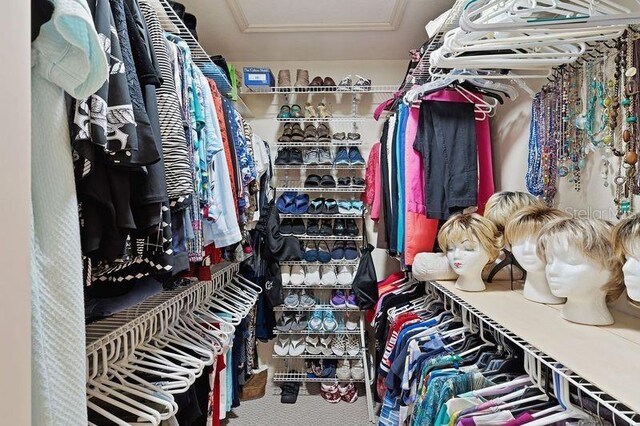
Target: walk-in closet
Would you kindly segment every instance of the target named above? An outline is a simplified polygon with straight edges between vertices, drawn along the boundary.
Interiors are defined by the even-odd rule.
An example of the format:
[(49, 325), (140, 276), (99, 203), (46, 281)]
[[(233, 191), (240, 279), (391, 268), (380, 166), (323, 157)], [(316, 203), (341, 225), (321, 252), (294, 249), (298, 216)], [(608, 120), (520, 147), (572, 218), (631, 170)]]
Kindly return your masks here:
[(34, 0), (7, 3), (0, 19), (6, 35), (0, 40), (3, 138), (0, 147), (0, 219), (5, 222), (0, 254), (3, 289), (0, 299), (2, 424), (46, 426), (152, 425), (157, 426), (518, 426), (640, 426), (640, 0)]

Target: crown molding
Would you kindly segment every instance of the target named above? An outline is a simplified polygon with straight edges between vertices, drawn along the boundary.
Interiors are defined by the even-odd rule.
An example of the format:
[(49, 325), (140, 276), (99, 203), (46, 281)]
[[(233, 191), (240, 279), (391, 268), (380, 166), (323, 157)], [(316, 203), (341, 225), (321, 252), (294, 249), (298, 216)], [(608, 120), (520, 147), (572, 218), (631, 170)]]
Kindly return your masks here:
[(241, 32), (246, 33), (277, 33), (333, 31), (338, 32), (388, 31), (392, 31), (398, 28), (403, 18), (407, 3), (407, 0), (395, 0), (394, 6), (390, 14), (389, 21), (385, 22), (368, 22), (346, 23), (341, 24), (331, 23), (303, 24), (250, 24), (245, 14), (240, 0), (225, 0)]

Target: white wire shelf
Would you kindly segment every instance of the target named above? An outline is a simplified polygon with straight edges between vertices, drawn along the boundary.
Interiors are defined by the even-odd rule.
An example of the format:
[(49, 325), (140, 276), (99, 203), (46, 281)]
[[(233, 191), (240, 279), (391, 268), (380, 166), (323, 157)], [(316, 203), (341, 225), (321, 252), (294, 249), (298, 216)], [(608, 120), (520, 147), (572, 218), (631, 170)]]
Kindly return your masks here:
[(279, 122), (288, 123), (310, 123), (314, 122), (323, 123), (359, 123), (368, 121), (374, 118), (373, 117), (355, 116), (342, 116), (338, 117), (328, 117), (322, 118), (318, 117), (290, 118), (280, 118), (276, 117), (275, 120)]
[(321, 378), (311, 378), (307, 377), (307, 373), (292, 372), (288, 372), (275, 371), (273, 381), (276, 382), (318, 382), (333, 383), (337, 381), (344, 382), (358, 382), (362, 383), (366, 380), (362, 379), (348, 379), (342, 380), (335, 377)]
[(302, 187), (298, 186), (296, 187), (280, 187), (276, 188), (276, 191), (283, 192), (309, 192), (316, 193), (320, 192), (339, 193), (363, 193), (365, 188), (348, 188), (344, 187), (338, 188), (317, 188), (319, 187), (312, 188)]
[(311, 219), (315, 218), (322, 219), (338, 219), (343, 218), (348, 219), (346, 218), (353, 219), (363, 219), (363, 215), (359, 213), (351, 214), (309, 214), (308, 213), (304, 214), (284, 214), (280, 213), (280, 218), (296, 218)]
[[(281, 169), (285, 169), (289, 170), (294, 169), (324, 169), (331, 170), (329, 169), (344, 170), (351, 170), (355, 169), (360, 170), (366, 168), (366, 165), (362, 165), (360, 164), (356, 165), (352, 165), (320, 164), (296, 164), (292, 165), (274, 165), (275, 170)], [(364, 189), (364, 187), (355, 187), (359, 189)]]
[(291, 86), (273, 87), (254, 87), (252, 88), (242, 87), (240, 93), (249, 95), (270, 94), (286, 94), (309, 93), (350, 94), (383, 93), (395, 93), (398, 89), (398, 85), (372, 85), (365, 90), (351, 86), (345, 86), (341, 87), (337, 86), (311, 86), (295, 87)]
[(352, 288), (352, 284), (342, 285), (338, 284), (334, 285), (304, 285), (306, 284), (298, 285), (287, 284), (282, 287), (286, 289), (301, 289), (324, 290), (337, 290), (339, 289), (344, 290), (348, 290)]
[(314, 141), (310, 142), (285, 142), (277, 141), (275, 146), (282, 147), (341, 147), (360, 146), (363, 144), (362, 140), (355, 140), (357, 141), (349, 140), (345, 140), (341, 141), (335, 140), (330, 141), (332, 142), (318, 142)]
[(303, 261), (282, 261), (278, 263), (282, 266), (287, 265), (293, 266), (298, 265), (304, 266), (313, 265), (323, 266), (321, 265), (344, 266), (357, 266), (359, 262), (359, 259), (351, 260), (332, 260), (328, 263), (316, 262), (310, 262), (302, 260)]
[(338, 307), (328, 304), (318, 304), (311, 306), (305, 306), (303, 307), (299, 306), (293, 307), (283, 306), (277, 306), (273, 308), (275, 312), (311, 312), (315, 310), (328, 310), (342, 312), (358, 312), (361, 310), (356, 307), (345, 307), (347, 306)]
[(271, 358), (282, 359), (300, 358), (305, 359), (350, 359), (348, 360), (358, 359), (362, 358), (362, 352), (359, 351), (357, 355), (347, 355), (349, 354), (341, 355), (334, 355), (336, 354), (328, 355), (322, 355), (324, 354), (317, 355), (305, 354), (299, 355), (293, 356), (295, 355), (287, 355), (283, 356), (273, 353)]
[(337, 236), (333, 235), (329, 236), (315, 235), (298, 235), (297, 238), (301, 240), (315, 240), (338, 241), (360, 241), (364, 238), (360, 235), (356, 236)]
[(286, 332), (274, 329), (274, 334), (279, 335), (352, 335), (350, 334), (356, 335), (361, 333), (361, 329), (359, 328), (355, 330), (348, 330), (340, 328), (340, 329), (333, 331), (322, 331), (324, 330), (318, 331), (309, 330), (299, 331), (286, 331)]

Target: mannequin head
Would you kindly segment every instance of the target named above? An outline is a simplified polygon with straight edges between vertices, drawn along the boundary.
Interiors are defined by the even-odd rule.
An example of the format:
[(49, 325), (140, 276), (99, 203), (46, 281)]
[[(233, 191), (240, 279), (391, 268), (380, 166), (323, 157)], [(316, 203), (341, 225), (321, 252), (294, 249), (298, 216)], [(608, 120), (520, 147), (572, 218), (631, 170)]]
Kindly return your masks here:
[(438, 242), (442, 250), (446, 253), (447, 259), (453, 271), (457, 273), (459, 277), (456, 285), (463, 290), (474, 291), (485, 290), (481, 275), (482, 270), (486, 264), (495, 260), (499, 254), (501, 243), (494, 224), (476, 213), (455, 215), (448, 219), (441, 229), (438, 235)]
[(516, 259), (521, 266), (527, 271), (544, 270), (545, 266), (544, 262), (538, 255), (536, 251), (537, 245), (537, 241), (540, 231), (545, 224), (557, 219), (568, 218), (569, 215), (557, 209), (551, 208), (544, 206), (529, 206), (521, 209), (514, 214), (506, 225), (504, 233), (505, 242), (509, 244)]
[(546, 263), (537, 255), (537, 242), (540, 231), (545, 224), (557, 219), (568, 218), (569, 215), (557, 209), (541, 206), (529, 206), (521, 209), (513, 215), (505, 228), (504, 237), (518, 263), (528, 272), (524, 287), (524, 296), (529, 300), (540, 303), (557, 304), (565, 301), (551, 294), (545, 275)]
[(628, 297), (634, 301), (640, 302), (640, 213), (623, 220), (616, 225), (613, 231), (612, 241), (614, 252), (616, 257), (623, 265), (624, 284), (626, 285)]
[(505, 227), (512, 215), (524, 207), (532, 206), (543, 207), (544, 203), (532, 195), (528, 193), (516, 191), (504, 191), (493, 194), (487, 201), (484, 212), (484, 217), (493, 222), (500, 234), (504, 232)]
[(567, 297), (567, 303), (563, 308), (563, 317), (571, 321), (595, 325), (613, 324), (613, 320), (605, 303), (614, 302), (623, 292), (623, 283), (621, 263), (614, 255), (611, 242), (612, 226), (603, 220), (564, 218), (546, 224), (540, 231), (537, 250), (538, 254), (546, 263), (545, 272), (551, 291), (556, 297)]

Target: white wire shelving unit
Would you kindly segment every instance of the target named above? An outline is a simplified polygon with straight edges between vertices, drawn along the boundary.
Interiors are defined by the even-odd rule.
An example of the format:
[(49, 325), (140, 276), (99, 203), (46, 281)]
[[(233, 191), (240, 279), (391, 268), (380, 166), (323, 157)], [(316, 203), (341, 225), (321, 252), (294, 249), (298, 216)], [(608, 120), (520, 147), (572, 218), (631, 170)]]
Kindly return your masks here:
[(318, 235), (298, 235), (297, 238), (301, 240), (315, 240), (338, 241), (360, 241), (363, 239), (362, 235), (352, 236), (338, 236), (332, 235), (328, 236)]
[(337, 187), (333, 188), (306, 187), (302, 186), (286, 186), (282, 187), (278, 187), (275, 189), (279, 192), (294, 192), (317, 193), (363, 193), (365, 188), (347, 188), (345, 187), (341, 188)]
[(342, 382), (346, 382), (363, 383), (367, 381), (367, 379), (338, 379), (334, 376), (325, 378), (313, 378), (307, 377), (307, 373), (303, 373), (293, 370), (289, 370), (287, 371), (278, 371), (274, 373), (274, 382), (298, 382), (303, 383), (307, 382), (312, 383), (333, 383), (337, 381)]
[(280, 266), (285, 265), (293, 266), (298, 265), (303, 266), (312, 265), (323, 266), (321, 265), (340, 266), (357, 266), (359, 263), (359, 259), (351, 260), (332, 260), (326, 263), (320, 262), (309, 262), (301, 260), (302, 261), (284, 261), (280, 262)]
[[(366, 168), (366, 165), (357, 164), (357, 165), (316, 164), (295, 164), (293, 165), (273, 165), (274, 169), (279, 170), (298, 170), (303, 169), (326, 170), (361, 170)], [(354, 188), (363, 190), (365, 187), (356, 187)]]
[(281, 356), (283, 355), (272, 354), (272, 357), (277, 359), (280, 358), (292, 358), (315, 359), (330, 359), (341, 360), (339, 359), (354, 360), (362, 358), (362, 353), (359, 353), (355, 355), (339, 355), (331, 354), (333, 355), (314, 354), (310, 354), (306, 353), (299, 355), (289, 355)]
[(322, 331), (324, 330), (316, 331), (312, 330), (294, 331), (284, 331), (274, 330), (274, 334), (279, 335), (308, 335), (312, 336), (317, 335), (357, 335), (361, 333), (361, 331), (359, 328), (354, 330), (349, 330), (342, 328), (340, 328), (334, 331)]
[(311, 214), (307, 213), (303, 214), (287, 214), (279, 213), (280, 218), (291, 218), (314, 219), (314, 218), (321, 219), (357, 219), (364, 220), (364, 219), (361, 213), (345, 214), (337, 213), (339, 214)]
[(256, 87), (252, 88), (242, 87), (241, 93), (248, 95), (280, 95), (303, 94), (314, 94), (318, 93), (331, 94), (344, 94), (353, 95), (373, 93), (393, 93), (398, 90), (398, 85), (371, 85), (367, 90), (363, 90), (354, 86), (307, 86), (295, 87), (291, 86), (275, 87)]
[(355, 307), (349, 307), (345, 306), (337, 307), (330, 304), (317, 304), (310, 306), (299, 306), (291, 307), (283, 305), (277, 306), (273, 308), (275, 312), (311, 312), (315, 310), (320, 310), (342, 312), (360, 312), (359, 308)]
[(330, 142), (319, 142), (315, 141), (309, 142), (300, 141), (294, 142), (285, 142), (277, 141), (275, 146), (282, 147), (303, 147), (307, 148), (316, 147), (341, 147), (360, 146), (364, 143), (360, 140), (352, 141), (343, 141), (333, 140)]
[(346, 116), (344, 117), (332, 117), (322, 118), (318, 117), (312, 118), (276, 118), (276, 121), (284, 123), (356, 123), (368, 121), (370, 119), (367, 117), (362, 117)]

